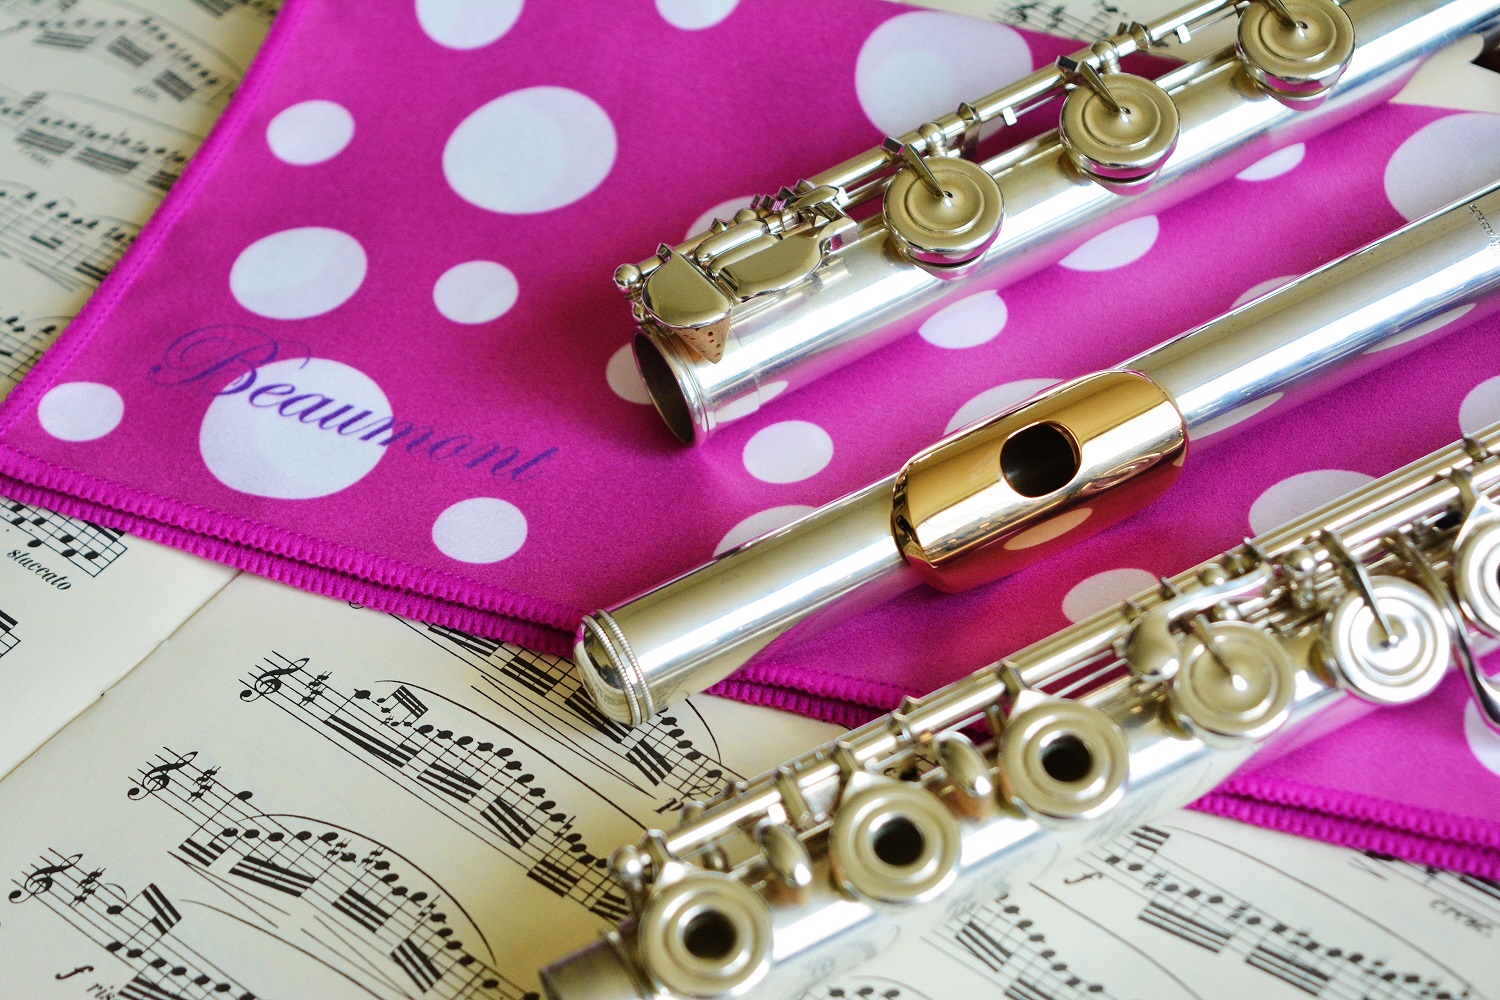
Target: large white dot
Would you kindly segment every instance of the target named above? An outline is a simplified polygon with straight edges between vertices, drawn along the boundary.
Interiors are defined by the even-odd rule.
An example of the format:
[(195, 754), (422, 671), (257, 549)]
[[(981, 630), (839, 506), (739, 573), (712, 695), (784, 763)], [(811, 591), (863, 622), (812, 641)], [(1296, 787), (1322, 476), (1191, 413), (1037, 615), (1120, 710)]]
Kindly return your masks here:
[(606, 366), (606, 377), (608, 385), (617, 396), (631, 403), (648, 405), (652, 402), (650, 394), (636, 364), (631, 346), (627, 343), (615, 351), (611, 356)]
[(675, 27), (686, 30), (698, 30), (714, 26), (727, 18), (737, 5), (738, 0), (656, 0), (657, 10), (666, 21)]
[(355, 127), (354, 118), (342, 105), (326, 100), (311, 100), (292, 105), (279, 113), (269, 123), (266, 135), (269, 148), (278, 159), (293, 165), (309, 165), (324, 162), (341, 152), (352, 139)]
[(492, 43), (504, 35), (514, 25), (522, 10), (523, 0), (416, 0), (416, 15), (422, 30), (435, 42), (450, 49), (465, 50), (478, 48)]
[(1276, 528), (1372, 481), (1373, 477), (1362, 473), (1344, 470), (1316, 470), (1290, 476), (1267, 489), (1254, 501), (1249, 512), (1249, 523), (1253, 534), (1259, 535)]
[(1488, 379), (1480, 383), (1466, 395), (1460, 406), (1459, 421), (1461, 432), (1465, 434), (1474, 434), (1493, 423), (1500, 421), (1500, 375)]
[(240, 253), (230, 272), (230, 288), (236, 300), (247, 310), (271, 319), (300, 319), (324, 314), (346, 302), (360, 287), (368, 271), (366, 255), (358, 241), (342, 231), (318, 226), (284, 230), (259, 239)]
[(1123, 267), (1143, 257), (1153, 246), (1159, 234), (1159, 222), (1156, 216), (1149, 215), (1120, 224), (1090, 239), (1061, 260), (1059, 264), (1069, 269), (1083, 271), (1102, 271)]
[(1000, 333), (1009, 317), (1005, 301), (994, 291), (984, 291), (963, 298), (946, 306), (930, 317), (920, 326), (919, 333), (924, 340), (938, 347), (957, 349), (975, 346), (988, 342)]
[(527, 522), (520, 510), (511, 503), (497, 498), (481, 497), (458, 502), (445, 509), (434, 522), (432, 533), (434, 544), (444, 555), (465, 563), (493, 563), (507, 558), (520, 549), (527, 535)]
[(961, 104), (1024, 76), (1032, 70), (1031, 52), (1024, 39), (1010, 27), (955, 14), (923, 11), (898, 14), (879, 25), (864, 41), (856, 63), (855, 84), (859, 102), (869, 120), (886, 135), (897, 136), (954, 110)]
[(1428, 320), (1414, 325), (1401, 333), (1394, 336), (1365, 350), (1363, 354), (1370, 354), (1389, 349), (1420, 338), (1456, 322), (1475, 308), (1477, 303), (1470, 302), (1446, 311)]
[(732, 527), (724, 536), (714, 550), (714, 555), (717, 556), (750, 540), (785, 526), (805, 515), (812, 512), (815, 508), (809, 505), (783, 505), (760, 511), (745, 518)]
[(64, 441), (77, 442), (95, 440), (114, 430), (122, 420), (124, 407), (123, 399), (115, 389), (104, 384), (89, 382), (71, 382), (60, 384), (49, 390), (38, 403), (37, 418), (44, 430), (53, 437)]
[(719, 407), (714, 413), (714, 421), (720, 425), (742, 418), (758, 411), (763, 405), (786, 389), (789, 383), (783, 380), (759, 384), (753, 392), (738, 399), (733, 400)]
[(1419, 218), (1493, 181), (1500, 173), (1500, 116), (1483, 113), (1462, 113), (1447, 116), (1425, 126), (1403, 142), (1388, 162), (1384, 177), (1385, 191), (1393, 207), (1408, 220)]
[(1156, 579), (1149, 571), (1133, 568), (1123, 568), (1100, 572), (1084, 579), (1068, 591), (1062, 602), (1063, 613), (1071, 622), (1078, 622), (1098, 612), (1117, 605), (1157, 583)]
[(592, 192), (608, 176), (617, 152), (617, 138), (611, 119), (594, 100), (570, 88), (540, 85), (515, 91), (487, 103), (468, 116), (452, 133), (443, 151), (443, 170), (448, 183), (461, 198), (483, 209), (508, 214), (529, 214), (550, 211), (577, 201)]
[[(199, 448), (207, 469), (225, 486), (246, 494), (284, 499), (304, 499), (329, 495), (353, 485), (373, 470), (388, 448), (380, 443), (390, 437), (391, 406), (379, 386), (361, 371), (335, 360), (314, 358), (277, 361), (257, 368), (253, 385), (235, 393), (216, 397), (207, 408), (200, 429)], [(404, 446), (399, 441), (388, 446), (393, 449)], [(243, 380), (239, 375), (230, 385)]]
[(685, 235), (686, 240), (708, 231), (714, 220), (732, 221), (735, 213), (749, 206), (754, 197), (747, 195), (726, 200), (717, 204), (700, 215), (694, 222)]
[(833, 443), (829, 435), (818, 425), (805, 421), (792, 420), (775, 423), (756, 432), (746, 444), (743, 453), (743, 465), (752, 476), (765, 482), (781, 484), (804, 480), (823, 470), (830, 463), (833, 453)]
[(1297, 143), (1272, 153), (1246, 168), (1236, 175), (1239, 180), (1256, 182), (1270, 179), (1283, 175), (1298, 166), (1305, 157), (1306, 149), (1305, 144)]
[(1474, 701), (1470, 699), (1465, 703), (1463, 728), (1466, 741), (1477, 762), (1495, 775), (1500, 776), (1500, 737), (1485, 724)]
[(1004, 383), (981, 392), (962, 405), (946, 425), (945, 433), (950, 433), (977, 420), (1005, 410), (1014, 404), (1028, 398), (1049, 387), (1056, 384), (1058, 380), (1048, 379), (1027, 379)]
[(1232, 307), (1236, 308), (1283, 286), (1294, 280), (1299, 275), (1285, 275), (1260, 282), (1243, 292), (1234, 300)]
[(518, 296), (518, 284), (512, 272), (501, 264), (490, 261), (471, 261), (451, 267), (434, 283), (433, 298), (437, 309), (446, 318), (457, 323), (474, 324), (489, 322), (503, 315), (515, 304)]

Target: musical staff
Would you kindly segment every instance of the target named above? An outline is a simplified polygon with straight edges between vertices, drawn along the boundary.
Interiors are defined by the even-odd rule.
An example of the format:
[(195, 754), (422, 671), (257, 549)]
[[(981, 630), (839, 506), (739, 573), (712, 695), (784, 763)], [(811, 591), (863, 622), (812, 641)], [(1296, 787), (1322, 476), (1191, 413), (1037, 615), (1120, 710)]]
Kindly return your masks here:
[(837, 985), (821, 987), (803, 994), (798, 1000), (928, 1000), (926, 995), (910, 987), (887, 979), (876, 977), (859, 977)]
[[(268, 22), (279, 12), (282, 0), (186, 0), (200, 10), (215, 18), (222, 18), (234, 12), (244, 12)], [(65, 2), (75, 2), (75, 0), (65, 0)]]
[(678, 801), (707, 799), (727, 782), (741, 777), (718, 760), (717, 745), (710, 752), (705, 745), (714, 739), (704, 726), (699, 737), (690, 736), (687, 727), (696, 717), (692, 706), (680, 706), (635, 729), (609, 719), (597, 708), (570, 664), (559, 658), (532, 653), (515, 646), (439, 626), (427, 626), (396, 619), (479, 672), (483, 686), (474, 689), (499, 704), (522, 715), (642, 791), (665, 790)]
[(153, 882), (132, 896), (121, 886), (106, 880), (106, 870), (84, 864), (84, 855), (50, 850), (11, 883), (17, 887), (7, 897), (12, 904), (40, 903), (72, 928), (126, 966), (132, 978), (113, 994), (123, 1000), (209, 1000), (213, 998), (256, 1000), (258, 995), (178, 935), (184, 919), (182, 908)]
[(357, 832), (312, 818), (261, 811), (251, 790), (230, 790), (217, 767), (204, 767), (195, 751), (183, 755), (166, 748), (137, 770), (126, 795), (134, 801), (163, 803), (192, 827), (171, 854), (252, 915), (247, 921), (354, 981), (375, 997), (420, 997), (441, 1000), (538, 1000), (494, 968), (491, 948), (459, 902), (417, 866), (391, 848)]
[(1078, 38), (1096, 38), (1118, 31), (1120, 25), (1133, 19), (1124, 9), (1105, 0), (1087, 0), (1083, 3), (1054, 0), (1000, 0), (989, 5), (986, 15), (992, 20), (1026, 29)]
[[(239, 700), (245, 703), (268, 701), (377, 771), (442, 816), (522, 867), (527, 876), (562, 898), (576, 902), (612, 923), (629, 916), (629, 903), (609, 874), (603, 849), (593, 849), (578, 828), (578, 818), (559, 804), (560, 793), (551, 792), (538, 781), (535, 767), (513, 735), (433, 693), (397, 684), (382, 693), (369, 689), (341, 690), (332, 683), (330, 672), (314, 670), (308, 661), (273, 652), (246, 676)], [(598, 797), (581, 785), (574, 793)]]
[(17, 619), (0, 609), (0, 658), (16, 647), (20, 641), (20, 637), (15, 634), (15, 629), (19, 623)]
[(0, 376), (16, 382), (35, 364), (43, 351), (52, 344), (72, 317), (52, 316), (32, 320), (17, 314), (8, 316), (0, 315)]
[(10, 257), (33, 269), (65, 290), (72, 291), (99, 283), (134, 241), (139, 231), (137, 226), (119, 219), (74, 213), (70, 199), (46, 198), (34, 189), (8, 181), (0, 181), (0, 257)]
[(6, 522), (32, 537), (25, 547), (30, 549), (45, 548), (61, 556), (90, 576), (97, 576), (127, 549), (122, 532), (79, 519), (58, 514), (41, 508), (0, 497), (0, 514)]

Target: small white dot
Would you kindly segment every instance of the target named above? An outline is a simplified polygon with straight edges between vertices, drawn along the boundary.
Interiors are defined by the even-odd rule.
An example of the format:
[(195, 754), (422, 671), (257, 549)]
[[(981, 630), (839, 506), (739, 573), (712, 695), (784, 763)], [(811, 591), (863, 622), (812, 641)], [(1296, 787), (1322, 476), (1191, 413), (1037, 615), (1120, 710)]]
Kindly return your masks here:
[(760, 385), (752, 393), (723, 405), (714, 412), (715, 422), (720, 425), (740, 419), (758, 411), (764, 404), (787, 388), (787, 381), (776, 381)]
[(1459, 421), (1461, 432), (1465, 434), (1474, 434), (1493, 423), (1500, 421), (1500, 375), (1481, 382), (1464, 397), (1459, 412)]
[(1192, 433), (1192, 438), (1195, 442), (1239, 424), (1272, 406), (1281, 399), (1284, 394), (1277, 392), (1234, 408), (1199, 425)]
[(416, 0), (416, 16), (424, 32), (435, 42), (450, 49), (465, 50), (478, 48), (491, 44), (509, 31), (519, 17), (523, 6), (523, 0)]
[(855, 68), (855, 83), (858, 100), (866, 116), (881, 132), (894, 137), (957, 108), (959, 104), (1018, 79), (1032, 70), (1032, 55), (1024, 38), (1008, 26), (951, 13), (922, 11), (898, 14), (881, 23), (862, 44)]
[(1153, 246), (1159, 234), (1159, 222), (1156, 216), (1150, 215), (1122, 223), (1088, 240), (1059, 262), (1065, 268), (1082, 271), (1103, 271), (1127, 266), (1144, 256)]
[(815, 508), (809, 505), (783, 505), (760, 511), (745, 518), (731, 528), (715, 548), (713, 555), (717, 556), (750, 540), (785, 526), (805, 515), (812, 512)]
[(606, 377), (608, 385), (617, 396), (631, 403), (648, 405), (652, 402), (650, 394), (636, 364), (631, 346), (627, 343), (615, 351), (611, 356), (606, 367)]
[(727, 18), (737, 5), (738, 0), (656, 0), (657, 10), (668, 23), (682, 30), (699, 30), (715, 26)]
[(831, 461), (834, 449), (832, 439), (821, 427), (807, 421), (791, 420), (775, 423), (756, 432), (745, 445), (742, 459), (746, 470), (757, 479), (769, 483), (782, 484), (802, 481), (822, 471)]
[(444, 555), (462, 562), (478, 564), (494, 563), (512, 555), (521, 548), (527, 536), (527, 522), (520, 510), (511, 503), (497, 498), (482, 497), (468, 499), (451, 505), (440, 514), (433, 525), (432, 534), (434, 544)]
[(1299, 275), (1287, 275), (1263, 281), (1251, 287), (1237, 297), (1234, 301), (1232, 307), (1236, 308), (1247, 303), (1283, 286), (1296, 279)]
[(1315, 470), (1290, 476), (1267, 489), (1254, 501), (1249, 512), (1249, 524), (1254, 535), (1261, 535), (1373, 481), (1373, 477), (1362, 473), (1344, 470)]
[(318, 226), (283, 230), (256, 241), (239, 254), (230, 272), (230, 288), (235, 298), (245, 309), (270, 319), (301, 319), (324, 314), (348, 301), (360, 287), (367, 273), (367, 257), (359, 242), (345, 232)]
[(700, 215), (686, 233), (684, 238), (688, 239), (708, 231), (714, 220), (732, 221), (735, 214), (742, 209), (749, 207), (753, 197), (748, 195), (729, 199), (717, 204)]
[(1292, 170), (1302, 162), (1305, 156), (1306, 148), (1304, 144), (1298, 143), (1272, 153), (1246, 168), (1236, 175), (1239, 180), (1255, 182), (1271, 179), (1282, 175)]
[(1403, 332), (1391, 338), (1365, 350), (1363, 354), (1370, 354), (1385, 350), (1410, 342), (1449, 325), (1462, 318), (1476, 307), (1476, 303), (1468, 303), (1443, 313), (1424, 322), (1415, 325)]
[(294, 165), (310, 165), (327, 161), (342, 151), (353, 138), (355, 123), (350, 113), (341, 105), (327, 100), (311, 100), (292, 105), (276, 115), (267, 127), (267, 142), (273, 154), (282, 161)]
[(1045, 389), (1057, 384), (1058, 380), (1050, 379), (1026, 379), (1009, 382), (990, 388), (978, 394), (961, 406), (948, 423), (944, 433), (950, 433), (966, 425), (1009, 408), (1014, 404), (1026, 399)]
[(106, 435), (116, 428), (122, 420), (124, 407), (123, 399), (115, 389), (104, 384), (89, 382), (70, 382), (57, 385), (46, 393), (38, 403), (37, 418), (44, 430), (54, 438), (71, 442), (91, 441)]
[(1466, 699), (1464, 710), (1464, 733), (1466, 741), (1477, 762), (1495, 775), (1500, 776), (1500, 736), (1491, 730), (1480, 717), (1479, 711), (1472, 699)]
[(438, 311), (449, 320), (464, 324), (476, 324), (489, 322), (505, 314), (516, 302), (518, 295), (518, 283), (510, 270), (501, 264), (490, 261), (471, 261), (451, 267), (434, 283), (433, 298)]
[(920, 326), (919, 333), (923, 339), (935, 346), (951, 349), (959, 349), (981, 345), (995, 338), (1005, 326), (1008, 316), (1007, 306), (996, 291), (984, 291), (963, 298), (946, 306), (930, 317)]
[(1127, 599), (1155, 585), (1158, 581), (1152, 574), (1144, 570), (1132, 568), (1123, 568), (1100, 572), (1084, 579), (1068, 591), (1062, 602), (1062, 611), (1069, 621), (1078, 622), (1108, 608), (1118, 605)]
[(1429, 123), (1404, 141), (1388, 162), (1384, 176), (1385, 191), (1393, 207), (1408, 220), (1416, 220), (1493, 181), (1500, 173), (1500, 116), (1477, 112), (1453, 114)]

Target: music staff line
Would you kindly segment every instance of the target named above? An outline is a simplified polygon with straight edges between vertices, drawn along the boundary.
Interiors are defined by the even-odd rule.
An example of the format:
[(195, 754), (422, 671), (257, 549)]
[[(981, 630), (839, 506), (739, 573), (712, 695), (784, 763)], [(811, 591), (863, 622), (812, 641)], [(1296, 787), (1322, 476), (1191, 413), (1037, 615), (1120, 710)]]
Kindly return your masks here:
[(128, 550), (123, 532), (80, 519), (59, 514), (0, 496), (0, 514), (6, 522), (32, 538), (24, 547), (31, 549), (47, 548), (92, 577), (96, 577)]
[(19, 624), (18, 620), (13, 616), (0, 609), (0, 657), (2, 657), (18, 646), (21, 640), (20, 636), (16, 634), (15, 630)]
[(67, 291), (74, 291), (100, 283), (138, 236), (139, 227), (127, 221), (107, 216), (89, 216), (74, 212), (71, 199), (46, 197), (28, 186), (0, 180), (0, 256), (15, 259)]
[(32, 368), (46, 348), (50, 346), (72, 317), (50, 316), (27, 321), (19, 314), (5, 316), (0, 308), (0, 376), (18, 383), (21, 377)]

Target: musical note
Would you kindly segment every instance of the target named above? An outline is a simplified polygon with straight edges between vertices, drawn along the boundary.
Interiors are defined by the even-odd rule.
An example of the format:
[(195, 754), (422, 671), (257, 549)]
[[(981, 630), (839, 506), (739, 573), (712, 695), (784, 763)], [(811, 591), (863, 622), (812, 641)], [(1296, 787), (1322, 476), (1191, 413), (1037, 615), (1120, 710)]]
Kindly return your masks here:
[(17, 883), (19, 888), (9, 894), (8, 899), (14, 903), (24, 902), (37, 896), (50, 892), (56, 883), (56, 877), (74, 868), (83, 859), (81, 854), (64, 857), (53, 852), (54, 856), (61, 859), (51, 864), (39, 863)]
[(823, 986), (802, 995), (798, 1000), (928, 1000), (928, 996), (911, 987), (884, 978), (863, 976), (841, 982), (837, 985)]
[(90, 576), (97, 576), (127, 549), (122, 532), (86, 521), (54, 513), (45, 509), (0, 497), (0, 518), (32, 537), (25, 547), (30, 549), (45, 548), (53, 551)]
[(9, 181), (0, 181), (0, 256), (13, 258), (69, 292), (99, 283), (134, 241), (139, 231), (137, 226), (119, 219), (74, 213), (70, 199), (46, 198), (32, 188)]
[(0, 609), (0, 656), (3, 656), (18, 645), (21, 638), (15, 634), (14, 630), (18, 624), (17, 619)]
[(1024, 0), (1020, 2), (1007, 2), (1001, 1), (989, 6), (987, 16), (996, 21), (1034, 30), (1083, 39), (1092, 39), (1115, 32), (1121, 24), (1134, 19), (1120, 7), (1103, 0), (1087, 0), (1081, 3), (1076, 0)]
[(1100, 983), (1091, 981), (1073, 971), (1031, 916), (1007, 893), (994, 900), (957, 914), (947, 920), (935, 942), (941, 949), (1005, 988), (1005, 996), (1029, 1000), (1111, 1000), (1115, 997)]
[(256, 675), (250, 684), (239, 696), (242, 701), (252, 701), (259, 697), (276, 693), (281, 690), (283, 677), (301, 671), (308, 663), (307, 657), (296, 661), (286, 661), (282, 664), (267, 661), (267, 666)]
[(16, 382), (28, 371), (66, 325), (71, 317), (53, 316), (27, 320), (22, 314), (2, 315), (6, 311), (0, 306), (0, 376)]
[(161, 762), (142, 771), (141, 776), (127, 792), (127, 797), (133, 799), (147, 797), (171, 786), (173, 773), (183, 770), (196, 758), (197, 752), (193, 751), (183, 755), (171, 755), (161, 758)]

